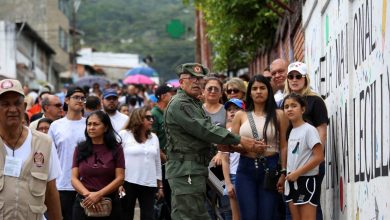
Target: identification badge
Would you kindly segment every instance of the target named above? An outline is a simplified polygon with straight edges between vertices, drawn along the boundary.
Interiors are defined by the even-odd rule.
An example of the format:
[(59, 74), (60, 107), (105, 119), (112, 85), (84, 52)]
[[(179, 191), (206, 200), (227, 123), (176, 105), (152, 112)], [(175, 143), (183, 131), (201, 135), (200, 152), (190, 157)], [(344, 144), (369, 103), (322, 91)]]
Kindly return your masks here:
[(4, 175), (15, 177), (19, 177), (20, 175), (21, 170), (22, 166), (22, 161), (21, 159), (8, 156), (6, 156), (6, 159), (4, 169)]

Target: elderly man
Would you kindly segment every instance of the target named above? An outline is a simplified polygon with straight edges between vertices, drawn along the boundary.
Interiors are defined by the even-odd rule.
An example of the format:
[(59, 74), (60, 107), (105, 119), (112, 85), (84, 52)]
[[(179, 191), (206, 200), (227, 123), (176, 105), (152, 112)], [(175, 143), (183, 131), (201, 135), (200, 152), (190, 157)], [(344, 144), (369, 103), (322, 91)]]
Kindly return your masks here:
[(262, 143), (246, 137), (241, 137), (231, 133), (224, 128), (213, 125), (210, 119), (203, 110), (201, 101), (198, 99), (201, 95), (204, 81), (204, 76), (209, 72), (206, 68), (199, 64), (195, 63), (187, 63), (178, 66), (175, 71), (179, 77), (180, 88), (169, 104), (164, 115), (164, 122), (167, 138), (167, 153), (168, 161), (166, 165), (166, 177), (172, 189), (172, 219), (210, 219), (205, 206), (206, 181), (208, 174), (208, 167), (210, 160), (210, 151), (212, 143), (228, 145), (233, 144), (235, 145), (240, 144), (247, 149), (256, 147)]
[(49, 94), (43, 98), (41, 103), (43, 111), (43, 113), (42, 117), (37, 119), (30, 124), (29, 127), (34, 130), (37, 128), (38, 123), (41, 118), (48, 118), (54, 121), (62, 117), (62, 105), (61, 101), (58, 96)]
[(5, 79), (0, 82), (0, 149), (0, 168), (2, 175), (0, 178), (1, 185), (0, 198), (2, 219), (42, 219), (44, 213), (47, 209), (49, 219), (61, 219), (61, 212), (59, 196), (56, 186), (56, 179), (61, 173), (58, 157), (55, 149), (50, 138), (46, 135), (37, 131), (29, 129), (22, 124), (25, 109), (24, 104), (24, 95), (22, 87), (19, 81), (11, 79)]
[(275, 91), (274, 92), (275, 101), (276, 101), (278, 107), (280, 108), (284, 97), (283, 93), (286, 81), (287, 75), (287, 69), (289, 64), (286, 60), (279, 58), (275, 60), (270, 64), (270, 69), (272, 77), (273, 87)]

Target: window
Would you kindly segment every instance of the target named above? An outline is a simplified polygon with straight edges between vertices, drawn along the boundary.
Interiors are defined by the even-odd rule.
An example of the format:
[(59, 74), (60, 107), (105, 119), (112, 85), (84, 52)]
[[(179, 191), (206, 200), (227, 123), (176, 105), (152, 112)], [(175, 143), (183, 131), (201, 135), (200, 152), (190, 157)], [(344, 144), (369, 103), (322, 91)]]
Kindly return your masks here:
[(60, 47), (66, 51), (67, 53), (68, 51), (68, 36), (66, 32), (60, 27), (59, 30), (59, 43)]

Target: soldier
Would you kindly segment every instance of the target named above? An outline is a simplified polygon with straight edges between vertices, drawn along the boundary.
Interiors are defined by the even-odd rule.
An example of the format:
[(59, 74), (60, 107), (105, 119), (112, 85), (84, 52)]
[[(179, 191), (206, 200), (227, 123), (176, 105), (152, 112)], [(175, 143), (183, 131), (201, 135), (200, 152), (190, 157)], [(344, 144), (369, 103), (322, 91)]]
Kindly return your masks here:
[(202, 104), (199, 98), (201, 96), (204, 77), (208, 72), (208, 69), (197, 63), (188, 63), (177, 66), (176, 72), (179, 77), (180, 87), (177, 93), (169, 103), (164, 116), (164, 121), (167, 137), (167, 153), (168, 161), (166, 165), (166, 177), (172, 189), (172, 219), (210, 219), (205, 206), (206, 181), (208, 174), (208, 167), (210, 160), (209, 154), (212, 144), (236, 145), (239, 144), (247, 150), (251, 150), (262, 148), (262, 142), (245, 137), (241, 137), (231, 133), (226, 129), (213, 125), (202, 108)]

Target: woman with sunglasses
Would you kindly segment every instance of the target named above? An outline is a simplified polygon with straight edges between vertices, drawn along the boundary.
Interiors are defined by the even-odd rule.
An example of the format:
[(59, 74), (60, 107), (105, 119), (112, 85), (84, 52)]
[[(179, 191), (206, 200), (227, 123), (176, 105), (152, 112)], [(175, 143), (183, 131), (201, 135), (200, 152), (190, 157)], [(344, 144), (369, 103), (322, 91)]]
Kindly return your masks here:
[[(224, 128), (226, 127), (226, 111), (224, 107), (221, 103), (223, 83), (216, 77), (211, 76), (205, 78), (205, 86), (203, 94), (204, 100), (203, 108), (206, 114), (211, 118), (211, 122), (214, 124)], [(227, 196), (219, 197), (220, 201), (220, 206), (222, 210), (226, 210), (222, 214), (225, 219), (231, 218), (231, 212), (229, 209), (230, 205), (229, 204), (229, 200)], [(221, 169), (223, 154), (225, 154), (221, 152), (217, 152), (215, 156), (212, 158), (212, 162)], [(208, 196), (212, 197), (215, 196), (215, 192), (211, 189), (208, 189)], [(211, 213), (215, 209), (210, 209)], [(212, 152), (214, 156), (215, 152)], [(212, 215), (216, 215), (213, 212)], [(210, 205), (215, 205), (214, 203)]]
[(241, 152), (238, 167), (236, 173), (236, 195), (238, 202), (241, 219), (266, 220), (270, 220), (277, 219), (278, 191), (281, 193), (284, 185), (284, 175), (281, 175), (275, 184), (266, 189), (264, 185), (264, 180), (267, 171), (274, 171), (278, 169), (278, 163), (280, 158), (282, 168), (286, 168), (286, 150), (287, 144), (285, 135), (286, 133), (287, 121), (282, 111), (276, 109), (276, 104), (270, 82), (263, 75), (258, 75), (249, 80), (246, 98), (247, 111), (238, 111), (233, 119), (232, 132), (238, 134), (252, 138), (255, 138), (257, 132), (258, 139), (263, 141), (263, 145), (255, 152)]
[(122, 199), (122, 215), (123, 219), (133, 219), (136, 200), (138, 199), (140, 207), (141, 215), (141, 220), (150, 220), (154, 219), (153, 213), (154, 201), (157, 192), (157, 197), (158, 199), (163, 197), (162, 173), (161, 167), (159, 142), (157, 136), (153, 133), (151, 133), (152, 126), (154, 119), (150, 111), (147, 107), (132, 109), (128, 123), (119, 133), (123, 141), (123, 145), (125, 158), (125, 181), (123, 187), (120, 188), (120, 193), (125, 196)]
[[(306, 102), (306, 106), (305, 111), (303, 115), (303, 119), (308, 123), (315, 127), (319, 133), (322, 146), (325, 146), (327, 135), (328, 114), (326, 106), (322, 98), (316, 93), (311, 90), (310, 83), (310, 77), (307, 71), (306, 64), (299, 62), (293, 62), (288, 67), (287, 82), (285, 88), (285, 94), (286, 96), (292, 93), (296, 93), (304, 97)], [(322, 162), (319, 169), (320, 183), (321, 183), (325, 174), (325, 162)], [(317, 219), (322, 219), (322, 212), (320, 204), (317, 208)]]
[(245, 99), (246, 87), (245, 82), (241, 79), (236, 77), (231, 79), (225, 83), (225, 91), (227, 98), (227, 100), (229, 100), (233, 98), (238, 98), (236, 99), (244, 100)]

